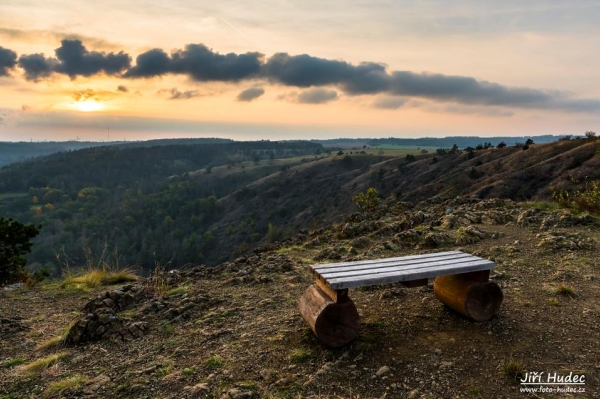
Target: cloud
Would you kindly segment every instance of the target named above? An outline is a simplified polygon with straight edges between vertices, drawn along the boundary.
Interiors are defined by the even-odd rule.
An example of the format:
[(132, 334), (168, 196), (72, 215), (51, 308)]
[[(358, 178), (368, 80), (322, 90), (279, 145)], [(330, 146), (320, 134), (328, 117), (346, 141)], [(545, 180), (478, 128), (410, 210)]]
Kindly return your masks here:
[(376, 99), (373, 105), (375, 108), (382, 109), (387, 109), (391, 110), (393, 109), (397, 109), (404, 106), (407, 102), (407, 98), (395, 97), (381, 97)]
[(122, 51), (118, 53), (109, 53), (93, 51), (88, 51), (80, 40), (62, 40), (60, 48), (55, 49), (56, 58), (47, 58), (42, 54), (23, 55), (19, 59), (19, 66), (25, 70), (26, 75), (26, 79), (36, 81), (49, 76), (53, 73), (57, 73), (66, 75), (73, 79), (79, 76), (90, 76), (102, 73), (109, 75), (117, 75), (129, 68), (131, 63), (131, 57)]
[(388, 84), (388, 77), (385, 71), (385, 65), (374, 63), (364, 63), (354, 66), (346, 62), (313, 57), (306, 54), (295, 56), (291, 56), (286, 53), (276, 53), (264, 65), (262, 69), (262, 75), (271, 81), (290, 86), (302, 87), (340, 85), (343, 90), (350, 94), (370, 94), (384, 91)]
[(76, 101), (85, 101), (89, 99), (91, 99), (98, 100), (98, 99), (94, 90), (90, 89), (86, 89), (86, 90), (77, 91), (72, 94), (72, 98)]
[(196, 90), (180, 91), (176, 88), (171, 88), (173, 89), (162, 89), (158, 91), (158, 94), (165, 94), (165, 93), (170, 95), (169, 99), (171, 100), (186, 99), (190, 99), (192, 98), (201, 96), (201, 94)]
[[(202, 44), (190, 44), (169, 54), (160, 49), (152, 49), (137, 56), (135, 65), (131, 66), (130, 57), (124, 51), (109, 53), (87, 50), (80, 40), (63, 40), (61, 46), (55, 50), (56, 58), (47, 58), (42, 54), (21, 55), (18, 59), (18, 64), (25, 72), (26, 79), (37, 82), (55, 73), (64, 74), (74, 79), (79, 76), (90, 76), (101, 73), (129, 78), (151, 78), (170, 74), (187, 76), (197, 82), (238, 82), (259, 80), (285, 86), (310, 89), (291, 99), (303, 103), (321, 103), (334, 100), (338, 95), (331, 87), (348, 95), (385, 95), (374, 103), (375, 108), (394, 109), (404, 105), (401, 100), (391, 98), (403, 97), (412, 101), (416, 99), (456, 105), (501, 107), (595, 113), (600, 111), (600, 99), (594, 98), (582, 99), (563, 92), (523, 87), (511, 87), (466, 76), (454, 76), (431, 73), (417, 73), (409, 71), (390, 71), (384, 64), (373, 62), (353, 64), (340, 60), (331, 60), (303, 54), (296, 56), (278, 52), (268, 59), (258, 52), (220, 54)], [(0, 65), (0, 73), (7, 74), (9, 69), (14, 67), (14, 52), (2, 48), (5, 62)], [(191, 98), (200, 95), (196, 90), (182, 92), (176, 91), (171, 94), (172, 99)], [(242, 101), (253, 93), (244, 91), (237, 97)]]
[(261, 96), (265, 93), (265, 90), (261, 87), (253, 87), (246, 89), (239, 93), (237, 97), (237, 101), (249, 102)]
[(210, 81), (235, 82), (257, 76), (260, 71), (263, 55), (257, 52), (250, 52), (243, 54), (229, 53), (225, 55), (214, 52), (203, 44), (187, 44), (184, 50), (174, 51), (170, 56), (162, 50), (154, 49), (140, 55), (136, 59), (136, 65), (128, 70), (124, 76), (134, 78), (160, 76), (166, 74), (184, 74), (196, 81)]
[(29, 30), (9, 28), (0, 28), (0, 36), (14, 40), (18, 40), (26, 42), (35, 42), (39, 43), (40, 41), (53, 42), (60, 41), (64, 39), (73, 40), (78, 40), (96, 48), (115, 50), (119, 47), (116, 43), (112, 43), (105, 40), (89, 36), (79, 34), (60, 31), (46, 30)]
[(337, 93), (335, 90), (331, 90), (320, 88), (313, 88), (304, 91), (297, 95), (297, 102), (307, 104), (320, 104), (329, 102), (337, 99)]
[(127, 93), (129, 91), (127, 87), (123, 85), (119, 85), (117, 88), (117, 91), (120, 92)]
[(17, 54), (13, 51), (0, 46), (0, 76), (9, 76), (9, 70), (13, 69), (16, 65)]

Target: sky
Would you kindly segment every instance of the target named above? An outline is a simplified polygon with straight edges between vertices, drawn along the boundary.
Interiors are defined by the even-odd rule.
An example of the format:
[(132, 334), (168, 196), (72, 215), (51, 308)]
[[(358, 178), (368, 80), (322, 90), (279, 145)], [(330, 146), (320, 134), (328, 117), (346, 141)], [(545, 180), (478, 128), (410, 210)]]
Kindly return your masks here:
[(106, 0), (0, 0), (0, 141), (84, 140), (89, 141), (143, 140), (167, 137), (225, 137), (240, 140), (314, 139), (344, 137), (418, 137), (571, 134), (600, 129), (600, 3), (596, 0), (495, 1), (479, 0), (429, 1), (237, 0), (206, 1)]

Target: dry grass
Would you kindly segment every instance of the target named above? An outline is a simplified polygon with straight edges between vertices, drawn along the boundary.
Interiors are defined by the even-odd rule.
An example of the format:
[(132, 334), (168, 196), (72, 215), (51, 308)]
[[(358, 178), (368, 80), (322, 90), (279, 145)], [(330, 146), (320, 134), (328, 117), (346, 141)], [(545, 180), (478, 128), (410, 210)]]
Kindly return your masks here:
[(20, 368), (24, 371), (32, 373), (40, 373), (67, 356), (69, 354), (66, 352), (60, 352), (37, 360), (31, 363), (25, 365)]
[(45, 396), (49, 396), (62, 395), (64, 392), (78, 388), (82, 385), (87, 381), (87, 377), (78, 375), (71, 377), (51, 383), (45, 390)]
[(91, 269), (86, 272), (73, 275), (69, 274), (66, 276), (61, 284), (61, 288), (74, 288), (82, 290), (93, 289), (102, 286), (107, 286), (127, 282), (137, 281), (137, 277), (134, 273), (127, 269), (123, 269), (118, 271), (112, 271), (105, 269)]

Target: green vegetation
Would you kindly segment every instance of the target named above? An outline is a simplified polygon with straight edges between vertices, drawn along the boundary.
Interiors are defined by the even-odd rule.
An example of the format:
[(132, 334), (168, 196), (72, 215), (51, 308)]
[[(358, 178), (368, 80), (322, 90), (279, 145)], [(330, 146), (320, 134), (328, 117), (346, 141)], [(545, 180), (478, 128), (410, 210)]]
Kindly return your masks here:
[(555, 294), (567, 297), (571, 297), (572, 298), (576, 296), (574, 289), (572, 287), (564, 285), (559, 286), (554, 289)]
[[(566, 190), (553, 190), (553, 197), (559, 205), (564, 207), (592, 213), (600, 216), (600, 181), (596, 180), (589, 181), (587, 179), (582, 189), (577, 190), (570, 192)], [(576, 180), (572, 179), (572, 183), (580, 183)]]
[(213, 355), (206, 361), (205, 366), (206, 370), (212, 370), (223, 367), (224, 361), (222, 357), (218, 355)]
[(26, 225), (12, 219), (1, 217), (0, 220), (0, 286), (20, 280), (25, 277), (24, 267), (27, 262), (23, 255), (31, 251), (32, 245), (31, 240), (39, 234), (39, 228), (31, 224)]
[[(35, 241), (28, 259), (31, 271), (46, 269), (55, 277), (63, 276), (67, 270), (87, 266), (88, 254), (115, 254), (109, 265), (114, 268), (118, 264), (139, 266), (143, 271), (150, 271), (156, 262), (176, 267), (189, 263), (200, 263), (217, 247), (216, 238), (208, 228), (227, 214), (218, 199), (235, 193), (234, 200), (244, 201), (257, 195), (253, 189), (243, 190), (246, 185), (291, 165), (300, 165), (316, 159), (315, 154), (323, 149), (320, 144), (308, 142), (233, 142), (224, 140), (192, 141), (185, 145), (175, 145), (170, 141), (150, 143), (145, 147), (130, 145), (108, 146), (54, 154), (41, 161), (16, 164), (0, 169), (0, 192), (20, 194), (3, 195), (0, 202), (0, 214), (9, 215), (25, 223), (41, 224), (45, 226)], [(268, 219), (263, 224), (251, 226), (260, 239), (265, 237)], [(280, 221), (270, 218), (273, 225), (278, 225)], [(208, 167), (211, 171), (210, 176), (203, 173)], [(279, 213), (285, 213), (286, 209), (275, 209)], [(245, 235), (237, 240), (248, 240)]]
[(501, 370), (505, 376), (511, 380), (512, 382), (517, 383), (524, 378), (526, 372), (524, 365), (520, 362), (511, 359), (506, 361), (501, 364)]
[(45, 391), (45, 396), (61, 395), (67, 391), (74, 390), (83, 385), (87, 381), (87, 377), (78, 375), (70, 377), (49, 384)]
[(380, 201), (376, 188), (371, 187), (366, 191), (360, 193), (352, 198), (357, 207), (360, 212), (370, 211), (376, 208)]
[(297, 348), (290, 351), (288, 357), (291, 363), (303, 363), (310, 359), (312, 356), (311, 352), (301, 348)]
[(11, 359), (7, 360), (0, 364), (0, 367), (5, 368), (12, 368), (20, 365), (24, 363), (25, 362), (25, 358), (14, 358), (16, 359)]
[(23, 366), (23, 370), (27, 372), (38, 373), (42, 372), (48, 368), (52, 365), (65, 358), (69, 354), (66, 352), (60, 352), (37, 360), (33, 362)]
[(164, 296), (166, 298), (177, 296), (189, 293), (191, 288), (189, 285), (183, 285), (185, 286), (181, 286), (173, 288), (167, 291)]

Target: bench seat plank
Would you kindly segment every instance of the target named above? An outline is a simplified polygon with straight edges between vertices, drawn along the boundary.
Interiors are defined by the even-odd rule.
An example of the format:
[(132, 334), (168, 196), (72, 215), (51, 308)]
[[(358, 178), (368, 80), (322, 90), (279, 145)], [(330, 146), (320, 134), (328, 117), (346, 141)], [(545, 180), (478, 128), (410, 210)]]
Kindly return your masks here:
[(323, 269), (316, 267), (312, 269), (318, 273), (323, 277), (333, 275), (340, 272), (358, 271), (373, 272), (379, 269), (390, 268), (394, 269), (401, 268), (411, 268), (426, 267), (429, 265), (452, 263), (470, 261), (479, 259), (467, 254), (461, 255), (454, 255), (451, 257), (431, 257), (423, 259), (405, 260), (399, 260), (392, 262), (383, 262), (375, 264), (363, 265), (351, 265), (334, 268), (327, 268)]
[(391, 258), (369, 261), (346, 262), (334, 264), (318, 265), (310, 266), (311, 270), (316, 277), (330, 286), (334, 290), (338, 290), (380, 284), (403, 282), (427, 278), (493, 269), (495, 266), (494, 262), (475, 256), (458, 251), (450, 251), (430, 254)]
[(375, 264), (398, 261), (418, 259), (425, 259), (431, 257), (449, 256), (456, 255), (466, 255), (473, 256), (460, 251), (448, 251), (446, 252), (442, 252), (432, 253), (417, 255), (413, 255), (398, 257), (386, 258), (374, 260), (367, 260), (344, 262), (335, 263), (319, 264), (315, 264), (309, 267), (317, 270), (328, 268), (334, 268), (342, 266), (365, 265)]

